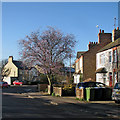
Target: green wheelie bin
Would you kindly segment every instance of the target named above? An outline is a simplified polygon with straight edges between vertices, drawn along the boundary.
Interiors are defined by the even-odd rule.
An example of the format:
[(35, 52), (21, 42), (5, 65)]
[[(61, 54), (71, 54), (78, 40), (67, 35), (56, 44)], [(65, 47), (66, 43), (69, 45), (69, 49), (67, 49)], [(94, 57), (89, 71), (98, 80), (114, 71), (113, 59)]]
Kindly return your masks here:
[(87, 87), (86, 90), (86, 100), (89, 101), (94, 101), (95, 99), (95, 91), (94, 87)]

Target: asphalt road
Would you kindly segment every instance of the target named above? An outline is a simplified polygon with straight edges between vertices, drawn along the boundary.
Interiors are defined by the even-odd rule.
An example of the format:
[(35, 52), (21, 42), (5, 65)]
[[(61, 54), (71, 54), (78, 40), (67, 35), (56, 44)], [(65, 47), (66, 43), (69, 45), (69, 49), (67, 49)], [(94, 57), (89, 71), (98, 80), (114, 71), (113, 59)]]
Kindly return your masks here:
[(65, 97), (64, 98), (60, 97), (55, 97), (44, 95), (36, 91), (37, 90), (35, 85), (31, 86), (27, 86), (23, 85), (25, 86), (11, 86), (10, 88), (6, 88), (2, 90), (2, 118), (119, 118), (120, 120), (120, 104), (117, 104), (113, 102), (109, 103), (110, 102), (95, 103), (79, 102), (73, 98)]

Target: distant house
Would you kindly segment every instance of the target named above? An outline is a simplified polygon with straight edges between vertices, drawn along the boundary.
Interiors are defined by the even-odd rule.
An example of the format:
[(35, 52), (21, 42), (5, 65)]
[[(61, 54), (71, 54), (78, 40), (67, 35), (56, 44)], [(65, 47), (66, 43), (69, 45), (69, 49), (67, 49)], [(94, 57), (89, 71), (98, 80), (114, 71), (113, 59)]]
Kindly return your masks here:
[(64, 67), (62, 68), (61, 69), (62, 75), (67, 76), (69, 77), (71, 73), (71, 75), (72, 77), (75, 71), (76, 70), (72, 67)]
[(35, 67), (37, 70), (38, 71), (40, 72), (38, 73), (45, 74), (45, 72), (41, 66), (37, 65), (35, 65)]
[(120, 82), (120, 31), (118, 27), (117, 30), (115, 28), (112, 33), (113, 33), (113, 42), (110, 43), (101, 49), (100, 49), (96, 55), (96, 81), (98, 82), (102, 82), (109, 86), (114, 86), (114, 85), (116, 82)]
[(102, 30), (102, 33), (100, 29), (98, 36), (98, 42), (89, 42), (88, 47), (88, 51), (84, 51), (86, 52), (82, 51), (78, 52), (76, 61), (75, 62), (76, 66), (75, 68), (75, 72), (73, 76), (74, 76), (74, 83), (76, 83), (90, 79), (91, 80), (96, 81), (96, 73), (95, 75), (96, 67), (96, 54), (101, 48), (105, 46), (111, 42), (112, 42), (112, 34), (110, 33), (104, 33), (104, 30)]
[(8, 75), (4, 75), (3, 81), (9, 82), (8, 83), (10, 86), (14, 80), (21, 80), (19, 81), (27, 79), (29, 78), (25, 78), (29, 76), (24, 77), (26, 76), (24, 75), (28, 75), (29, 69), (20, 61), (13, 60), (13, 56), (9, 56), (8, 61), (8, 62), (4, 67), (4, 71), (5, 73), (4, 74), (8, 73), (6, 74)]
[(39, 72), (35, 67), (31, 67), (29, 70), (29, 80), (28, 81), (34, 82), (40, 80)]
[(74, 77), (73, 76), (73, 75), (75, 71), (75, 68), (71, 67), (62, 67), (60, 71), (61, 71), (61, 75), (64, 76), (63, 81), (62, 79), (62, 83), (65, 83), (69, 81), (70, 82), (69, 80)]
[(83, 76), (82, 77), (83, 73), (83, 54), (86, 52), (84, 51), (80, 51), (82, 52), (77, 52), (77, 60), (75, 62), (75, 73), (73, 74), (74, 78), (74, 83), (79, 83), (81, 80)]

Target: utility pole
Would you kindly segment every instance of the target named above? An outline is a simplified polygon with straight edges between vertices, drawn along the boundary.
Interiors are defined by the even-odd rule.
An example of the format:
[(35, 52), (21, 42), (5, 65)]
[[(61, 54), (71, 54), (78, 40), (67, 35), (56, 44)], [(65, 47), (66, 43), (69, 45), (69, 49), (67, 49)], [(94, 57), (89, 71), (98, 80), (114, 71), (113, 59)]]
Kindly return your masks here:
[(70, 79), (71, 77), (71, 53), (70, 55)]

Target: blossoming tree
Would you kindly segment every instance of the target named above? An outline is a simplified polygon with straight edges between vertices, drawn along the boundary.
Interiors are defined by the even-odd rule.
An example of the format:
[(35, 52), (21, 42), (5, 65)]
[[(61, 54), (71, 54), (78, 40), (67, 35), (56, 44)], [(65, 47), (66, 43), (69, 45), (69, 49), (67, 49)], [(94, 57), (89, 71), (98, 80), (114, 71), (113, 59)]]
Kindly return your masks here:
[(49, 85), (52, 85), (52, 75), (57, 74), (59, 74), (59, 71), (62, 66), (63, 61), (67, 59), (73, 51), (74, 46), (76, 41), (75, 40), (74, 35), (70, 34), (64, 34), (59, 30), (56, 28), (52, 27), (48, 27), (48, 29), (41, 33), (39, 31), (35, 32), (33, 32), (24, 39), (19, 42), (21, 46), (21, 53), (20, 51), (21, 57), (29, 66), (36, 65), (36, 64), (40, 66), (46, 75), (48, 79)]

